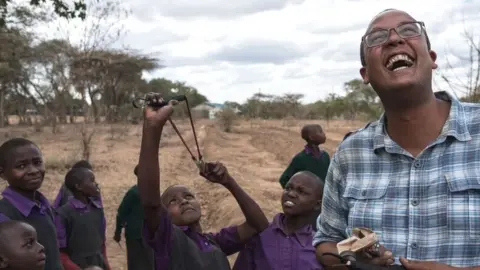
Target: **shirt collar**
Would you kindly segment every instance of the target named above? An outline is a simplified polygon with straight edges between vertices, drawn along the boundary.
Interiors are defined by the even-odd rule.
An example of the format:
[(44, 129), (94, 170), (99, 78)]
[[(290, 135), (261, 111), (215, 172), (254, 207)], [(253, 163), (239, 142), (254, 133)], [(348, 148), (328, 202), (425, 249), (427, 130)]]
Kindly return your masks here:
[(45, 209), (50, 208), (50, 203), (42, 193), (36, 190), (36, 197), (40, 204), (27, 198), (15, 191), (11, 187), (7, 187), (2, 193), (2, 196), (6, 199), (18, 210), (27, 218), (31, 213), (34, 208), (42, 209), (43, 208)]
[[(75, 198), (71, 198), (69, 201), (72, 206), (76, 209), (86, 209), (88, 206), (86, 204), (79, 200)], [(101, 203), (102, 202), (95, 198), (89, 198), (90, 204), (99, 209), (103, 208)]]
[[(466, 121), (464, 107), (460, 101), (445, 91), (435, 92), (435, 97), (439, 99), (451, 102), (451, 106), (449, 116), (442, 129), (441, 133), (438, 138), (445, 138), (450, 136), (455, 138), (460, 141), (466, 141), (471, 140), (471, 138)], [(371, 125), (374, 130), (374, 136), (373, 149), (375, 150), (387, 147), (393, 147), (394, 143), (387, 134), (386, 129), (386, 120), (385, 113), (383, 113), (378, 121)]]
[[(310, 155), (314, 155), (316, 157), (320, 157), (321, 155), (321, 149), (317, 146), (312, 146), (307, 144), (307, 145), (304, 146), (304, 149), (305, 153), (309, 154)], [(318, 149), (317, 155), (314, 151), (314, 149), (316, 150)]]
[[(311, 224), (308, 224), (293, 233), (292, 235), (294, 235), (298, 240), (303, 247), (308, 246), (306, 245), (311, 245), (312, 237), (314, 232)], [(284, 224), (285, 215), (282, 213), (278, 213), (274, 218), (270, 226), (271, 226), (272, 230), (274, 230), (281, 231), (284, 235), (288, 235), (285, 229)]]

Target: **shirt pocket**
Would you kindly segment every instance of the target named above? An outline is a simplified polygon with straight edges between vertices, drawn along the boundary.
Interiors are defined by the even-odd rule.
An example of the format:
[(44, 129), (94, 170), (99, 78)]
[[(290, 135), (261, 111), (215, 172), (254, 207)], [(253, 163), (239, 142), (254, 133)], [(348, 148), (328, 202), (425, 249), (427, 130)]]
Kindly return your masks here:
[(366, 181), (355, 177), (347, 177), (346, 182), (347, 182), (343, 196), (347, 200), (349, 209), (348, 218), (347, 235), (351, 236), (351, 230), (354, 228), (362, 227), (370, 229), (376, 232), (381, 232), (382, 230), (384, 214), (384, 203), (388, 187), (390, 181), (388, 179), (382, 180), (378, 178)]
[(466, 237), (476, 239), (480, 239), (480, 170), (467, 170), (460, 172), (456, 172), (452, 174), (446, 174), (445, 178), (447, 182), (448, 189), (447, 210), (447, 219), (449, 231), (460, 237)]

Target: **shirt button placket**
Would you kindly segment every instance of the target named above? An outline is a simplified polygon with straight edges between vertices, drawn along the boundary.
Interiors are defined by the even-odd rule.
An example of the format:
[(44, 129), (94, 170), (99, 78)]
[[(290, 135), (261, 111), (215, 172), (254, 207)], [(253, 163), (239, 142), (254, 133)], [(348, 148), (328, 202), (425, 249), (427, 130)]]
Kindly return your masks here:
[(408, 236), (407, 257), (416, 257), (415, 254), (417, 251), (418, 246), (416, 236), (415, 224), (419, 224), (421, 221), (416, 219), (420, 219), (418, 212), (419, 210), (417, 206), (420, 204), (419, 196), (421, 193), (421, 185), (416, 183), (417, 181), (421, 181), (420, 176), (420, 171), (423, 166), (423, 160), (418, 159), (413, 162), (410, 172), (409, 187), (410, 185), (409, 195), (410, 193), (409, 199), (411, 206), (409, 209), (409, 232)]

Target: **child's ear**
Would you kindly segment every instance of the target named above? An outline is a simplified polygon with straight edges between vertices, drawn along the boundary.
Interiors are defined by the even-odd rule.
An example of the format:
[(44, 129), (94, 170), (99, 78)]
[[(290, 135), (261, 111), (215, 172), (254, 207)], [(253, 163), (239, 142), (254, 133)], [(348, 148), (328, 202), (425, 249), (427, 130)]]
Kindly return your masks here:
[(8, 266), (8, 260), (4, 255), (0, 255), (0, 269), (6, 269)]

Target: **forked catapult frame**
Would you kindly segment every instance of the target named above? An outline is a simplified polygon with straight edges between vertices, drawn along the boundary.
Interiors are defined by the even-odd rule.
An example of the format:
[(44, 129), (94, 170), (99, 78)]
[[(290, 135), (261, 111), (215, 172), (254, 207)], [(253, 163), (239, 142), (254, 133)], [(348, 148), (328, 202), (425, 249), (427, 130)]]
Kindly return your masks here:
[(203, 157), (200, 152), (197, 136), (188, 100), (185, 95), (181, 95), (175, 96), (165, 99), (161, 99), (157, 101), (155, 98), (157, 96), (153, 93), (149, 93), (142, 98), (138, 98), (132, 101), (132, 105), (136, 108), (144, 108), (145, 106), (149, 106), (159, 108), (166, 106), (170, 100), (174, 100), (178, 102), (185, 102), (195, 142), (198, 154), (198, 157), (195, 156), (190, 149), (184, 139), (174, 122), (169, 117), (168, 121), (177, 134), (193, 160), (200, 171), (204, 171), (205, 162), (203, 161)]
[(330, 253), (325, 253), (321, 256), (332, 256), (336, 258), (340, 261), (340, 264), (331, 265), (326, 267), (326, 269), (333, 269), (342, 267), (354, 270), (405, 270), (404, 266), (397, 265), (381, 266), (368, 264), (358, 261), (357, 260), (357, 254), (362, 251), (367, 251), (372, 256), (379, 256), (379, 246), (375, 232), (366, 228), (356, 228), (352, 230), (352, 235), (351, 237), (340, 242), (337, 245), (338, 254)]

